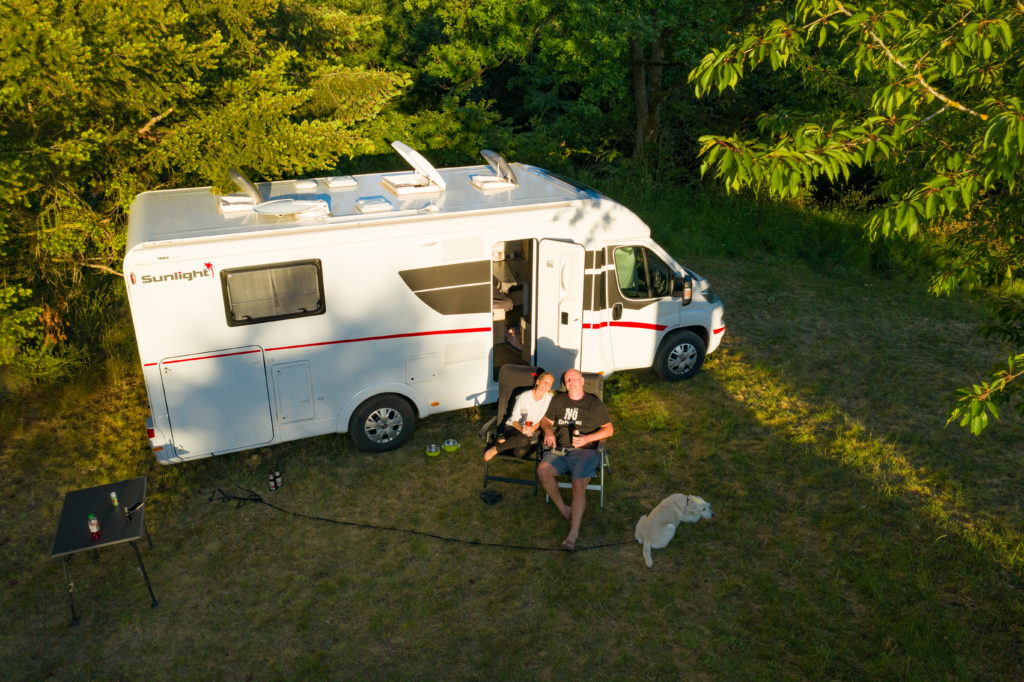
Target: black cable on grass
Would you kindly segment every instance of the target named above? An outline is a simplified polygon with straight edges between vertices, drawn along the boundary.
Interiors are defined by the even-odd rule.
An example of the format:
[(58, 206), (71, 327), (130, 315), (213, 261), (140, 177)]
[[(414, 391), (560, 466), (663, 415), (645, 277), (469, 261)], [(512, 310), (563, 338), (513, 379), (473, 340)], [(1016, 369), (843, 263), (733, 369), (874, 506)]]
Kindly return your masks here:
[[(445, 542), (477, 546), (534, 551), (555, 552), (566, 552), (566, 549), (523, 545), (493, 543), (460, 539), (421, 531), (340, 520), (306, 514), (289, 510), (267, 501), (254, 491), (247, 489), (232, 480), (235, 486), (249, 494), (245, 497), (230, 495), (218, 488), (209, 496), (208, 503), (217, 500), (224, 502), (231, 500), (237, 501), (236, 509), (241, 507), (250, 502), (265, 505), (278, 511), (300, 518), (358, 528), (389, 531), (427, 537), (440, 540)], [(625, 545), (631, 542), (626, 542), (609, 543), (575, 548), (575, 552)]]

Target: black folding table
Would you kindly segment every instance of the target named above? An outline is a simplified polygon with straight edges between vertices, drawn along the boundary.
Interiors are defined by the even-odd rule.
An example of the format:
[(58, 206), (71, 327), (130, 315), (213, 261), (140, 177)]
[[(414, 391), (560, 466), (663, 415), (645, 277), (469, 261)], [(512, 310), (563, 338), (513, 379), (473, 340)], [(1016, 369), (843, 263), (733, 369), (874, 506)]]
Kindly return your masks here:
[[(75, 553), (127, 542), (134, 551), (152, 601), (151, 608), (155, 608), (159, 605), (152, 588), (136, 542), (145, 535), (151, 551), (154, 547), (143, 517), (146, 492), (146, 476), (133, 479), (69, 492), (65, 496), (52, 552), (53, 557), (62, 557), (73, 626), (79, 622), (75, 609), (73, 594), (73, 586), (68, 569), (70, 558)], [(95, 516), (99, 524), (99, 537), (93, 539), (89, 525), (90, 514)], [(118, 505), (114, 505), (110, 492), (116, 493)], [(99, 558), (96, 550), (95, 559)]]

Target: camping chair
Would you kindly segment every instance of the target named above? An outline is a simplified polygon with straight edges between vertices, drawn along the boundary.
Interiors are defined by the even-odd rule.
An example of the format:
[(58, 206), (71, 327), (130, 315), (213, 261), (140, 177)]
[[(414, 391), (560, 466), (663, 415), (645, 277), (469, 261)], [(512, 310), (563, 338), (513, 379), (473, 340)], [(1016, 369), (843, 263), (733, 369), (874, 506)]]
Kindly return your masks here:
[[(500, 367), (498, 380), (499, 384), (499, 394), (497, 406), (497, 414), (481, 428), (480, 434), (485, 446), (492, 444), (503, 432), (515, 401), (520, 392), (532, 389), (537, 376), (543, 372), (543, 368), (520, 365), (506, 364)], [(539, 486), (536, 473), (536, 469), (540, 461), (540, 454), (536, 436), (533, 444), (505, 454), (498, 454), (490, 462), (485, 462), (484, 489), (490, 481), (495, 481), (532, 486), (536, 495)], [(502, 460), (507, 462), (530, 463), (533, 469), (533, 478), (522, 478), (497, 475), (490, 473), (490, 465)]]
[[(587, 486), (587, 491), (600, 491), (600, 507), (604, 507), (605, 479), (606, 470), (609, 475), (612, 471), (605, 441), (598, 443), (597, 449), (601, 456), (601, 462), (598, 468), (598, 472), (590, 480)], [(594, 395), (603, 401), (603, 375), (596, 373), (582, 373), (584, 380), (584, 391)], [(560, 489), (572, 489), (571, 481), (558, 479), (557, 484)], [(549, 503), (550, 497), (546, 494), (545, 501)], [(562, 390), (566, 389), (563, 381)]]

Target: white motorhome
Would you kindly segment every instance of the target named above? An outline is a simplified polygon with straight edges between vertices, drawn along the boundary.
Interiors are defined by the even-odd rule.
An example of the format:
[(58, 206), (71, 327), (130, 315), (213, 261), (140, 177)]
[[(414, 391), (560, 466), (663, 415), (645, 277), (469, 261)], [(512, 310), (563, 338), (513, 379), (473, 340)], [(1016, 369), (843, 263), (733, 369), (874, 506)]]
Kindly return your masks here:
[(508, 163), (494, 152), (482, 152), (489, 165), (436, 169), (409, 147), (395, 143), (414, 171), (252, 184), (235, 171), (241, 193), (219, 197), (209, 187), (140, 193), (130, 211), (124, 272), (151, 412), (146, 428), (158, 462), (173, 463), (328, 433), (350, 432), (359, 448), (378, 452), (397, 448), (409, 438), (417, 418), (497, 400), (497, 368), (506, 363), (537, 365), (557, 374), (569, 368), (602, 373), (651, 366), (667, 379), (688, 378), (720, 343), (724, 333), (723, 306), (704, 279), (683, 267), (650, 238), (649, 228), (632, 212), (601, 194), (536, 167)]

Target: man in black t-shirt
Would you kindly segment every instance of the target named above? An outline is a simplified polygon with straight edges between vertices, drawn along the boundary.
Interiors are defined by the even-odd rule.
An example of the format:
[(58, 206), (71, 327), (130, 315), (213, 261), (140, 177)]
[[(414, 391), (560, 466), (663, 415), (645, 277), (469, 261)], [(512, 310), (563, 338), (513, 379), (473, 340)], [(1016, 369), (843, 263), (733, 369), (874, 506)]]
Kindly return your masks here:
[[(561, 545), (570, 551), (575, 549), (586, 504), (586, 486), (601, 464), (601, 454), (595, 447), (614, 433), (608, 412), (601, 400), (583, 390), (584, 380), (579, 370), (571, 369), (563, 375), (567, 392), (556, 395), (552, 400), (541, 423), (545, 446), (556, 449), (546, 454), (538, 467), (537, 473), (541, 484), (560, 512), (571, 524), (569, 533)], [(572, 505), (565, 505), (557, 485), (556, 477), (568, 473), (572, 476)]]

